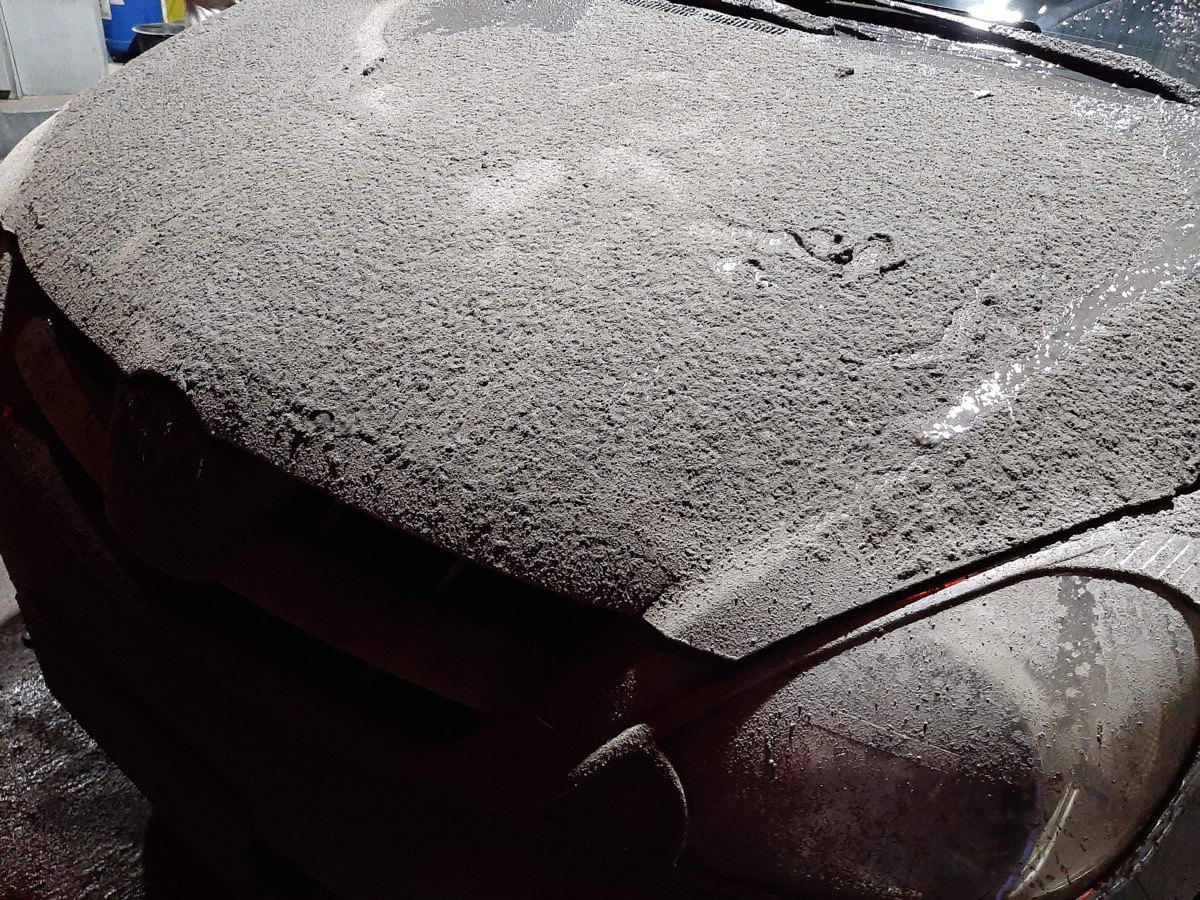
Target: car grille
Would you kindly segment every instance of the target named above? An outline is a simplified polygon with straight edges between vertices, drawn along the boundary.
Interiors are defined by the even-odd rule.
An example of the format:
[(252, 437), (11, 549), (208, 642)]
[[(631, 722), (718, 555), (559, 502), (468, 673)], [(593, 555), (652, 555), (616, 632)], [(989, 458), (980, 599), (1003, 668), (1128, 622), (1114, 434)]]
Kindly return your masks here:
[(147, 520), (151, 532), (175, 553), (168, 560), (144, 540), (128, 540), (129, 528), (113, 528), (114, 510), (113, 468), (108, 462), (111, 418), (122, 391), (146, 381), (153, 391), (173, 390), (151, 377), (129, 379), (96, 347), (58, 313), (17, 256), (13, 268), (0, 343), (4, 414), (46, 441), (78, 507), (127, 564), (168, 586), (156, 594), (202, 624), (232, 633), (265, 659), (381, 718), (396, 720), (436, 741), (477, 731), (495, 715), (522, 703), (576, 665), (624, 617), (550, 593), (436, 548), (286, 475), (239, 449), (204, 435), (226, 476), (270, 486), (268, 503), (246, 512), (254, 527), (228, 537), (238, 543), (237, 553), (216, 559), (191, 559), (205, 556), (205, 534), (229, 524), (205, 508), (192, 509), (174, 497), (159, 510), (143, 494), (132, 513)]

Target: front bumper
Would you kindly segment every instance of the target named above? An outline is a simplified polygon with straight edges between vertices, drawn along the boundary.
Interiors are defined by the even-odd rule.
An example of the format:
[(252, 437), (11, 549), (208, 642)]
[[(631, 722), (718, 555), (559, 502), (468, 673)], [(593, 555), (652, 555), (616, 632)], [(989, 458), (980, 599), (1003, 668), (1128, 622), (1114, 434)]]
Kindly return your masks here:
[[(642, 622), (595, 625), (589, 610), (554, 618), (552, 602), (456, 564), (451, 571), (471, 588), (493, 587), (483, 612), (446, 590), (436, 611), (401, 598), (393, 607), (354, 606), (364, 581), (339, 585), (334, 557), (275, 552), (267, 566), (256, 549), (232, 576), (259, 592), (254, 603), (209, 578), (173, 578), (137, 558), (107, 520), (102, 472), (106, 406), (116, 370), (96, 375), (78, 362), (96, 351), (77, 342), (65, 354), (48, 344), (23, 357), (41, 379), (29, 389), (13, 347), (19, 317), (47, 322), (48, 307), (17, 257), (0, 342), (0, 382), (5, 402), (0, 420), (0, 545), (49, 687), (224, 883), (231, 896), (258, 896), (266, 887), (262, 874), (281, 856), (293, 863), (313, 896), (380, 897), (399, 891), (425, 897), (659, 897), (708, 895), (654, 870), (579, 851), (503, 813), (554, 769), (538, 749), (556, 752), (567, 768), (595, 745), (585, 733), (522, 741), (528, 696), (560, 687), (540, 680), (558, 663), (542, 635), (514, 628), (502, 614), (508, 603), (515, 621), (541, 621), (542, 604), (551, 603), (550, 623), (572, 622), (576, 639), (636, 647), (632, 655), (661, 659), (642, 645)], [(413, 633), (426, 646), (393, 656), (412, 668), (410, 680), (385, 670), (389, 636)], [(388, 566), (415, 559), (399, 560), (385, 538)], [(340, 588), (345, 597), (319, 595)], [(539, 705), (551, 717), (553, 702)]]
[[(533, 752), (525, 763), (528, 717), (514, 714), (492, 743), (457, 739), (474, 727), (420, 693), (363, 699), (361, 662), (213, 582), (174, 580), (134, 558), (106, 522), (94, 470), (103, 463), (88, 451), (90, 425), (68, 434), (30, 415), (9, 417), (0, 420), (0, 544), (51, 688), (226, 883), (231, 896), (254, 896), (262, 891), (264, 861), (280, 853), (310, 877), (306, 891), (349, 897), (380, 897), (402, 890), (420, 897), (657, 897), (712, 896), (703, 887), (674, 880), (662, 865), (642, 867), (588, 854), (514, 824), (483, 768), (518, 775), (534, 786), (551, 757), (568, 768), (590, 744), (586, 734), (553, 738), (567, 750)], [(1200, 884), (1200, 861), (1193, 852), (1200, 834), (1200, 779), (1194, 770), (1146, 842), (1097, 895), (1132, 900), (1193, 899)], [(675, 697), (713, 673), (704, 665), (662, 652), (632, 654), (671, 676), (659, 679)], [(570, 711), (583, 695), (571, 678), (548, 692)], [(487, 707), (489, 695), (454, 683), (462, 698)], [(0, 377), (19, 391), (11, 358), (0, 356)], [(707, 885), (723, 895), (748, 893), (726, 884)], [(35, 406), (9, 392), (5, 397), (18, 406)], [(452, 727), (431, 735), (430, 720)], [(582, 676), (593, 688), (608, 676)], [(419, 673), (443, 684), (447, 673)], [(471, 794), (494, 802), (460, 803)]]
[(122, 565), (71, 500), (47, 445), (14, 423), (5, 422), (0, 470), (0, 547), (19, 591), (19, 601), (50, 689), (122, 767), (236, 896), (255, 896), (260, 880), (257, 869), (264, 841), (340, 897), (388, 896), (401, 884), (410, 896), (455, 898), (510, 896), (637, 897), (697, 896), (703, 893), (641, 872), (623, 871), (506, 824), (494, 816), (462, 808), (411, 787), (412, 776), (387, 727), (372, 722), (370, 715), (338, 703), (291, 665), (269, 661), (279, 655), (244, 629), (230, 634), (229, 621), (245, 620), (246, 610), (192, 607), (216, 598), (165, 594), (168, 584)]

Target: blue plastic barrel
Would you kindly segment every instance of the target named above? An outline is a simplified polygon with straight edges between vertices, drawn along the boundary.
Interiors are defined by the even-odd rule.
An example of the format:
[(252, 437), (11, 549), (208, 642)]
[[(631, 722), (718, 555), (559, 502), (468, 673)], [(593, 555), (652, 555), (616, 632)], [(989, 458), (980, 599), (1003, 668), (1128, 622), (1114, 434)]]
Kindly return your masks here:
[(126, 57), (133, 51), (136, 38), (132, 26), (149, 23), (162, 22), (164, 18), (161, 0), (101, 0), (101, 5), (104, 33), (109, 53), (116, 57)]

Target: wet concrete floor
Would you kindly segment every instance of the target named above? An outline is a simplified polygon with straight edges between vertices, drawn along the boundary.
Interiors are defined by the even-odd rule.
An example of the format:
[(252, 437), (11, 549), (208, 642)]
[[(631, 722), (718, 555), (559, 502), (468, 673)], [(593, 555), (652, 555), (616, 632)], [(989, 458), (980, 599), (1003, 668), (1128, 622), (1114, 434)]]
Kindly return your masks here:
[(143, 885), (143, 847), (151, 811), (147, 801), (55, 700), (44, 683), (33, 652), (23, 643), (24, 625), (16, 606), (12, 584), (0, 565), (0, 900), (143, 900), (149, 896)]

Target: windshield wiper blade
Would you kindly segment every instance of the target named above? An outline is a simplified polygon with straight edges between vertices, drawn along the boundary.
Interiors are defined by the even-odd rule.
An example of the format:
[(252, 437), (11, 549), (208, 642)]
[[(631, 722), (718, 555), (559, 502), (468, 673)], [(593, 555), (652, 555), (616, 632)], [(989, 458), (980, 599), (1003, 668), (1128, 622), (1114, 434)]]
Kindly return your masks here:
[(1090, 46), (1040, 32), (1030, 23), (1015, 25), (989, 22), (966, 14), (930, 5), (902, 0), (789, 0), (785, 3), (777, 0), (669, 0), (674, 3), (758, 19), (816, 34), (832, 34), (840, 30), (864, 36), (853, 28), (853, 23), (870, 23), (924, 33), (959, 41), (991, 44), (1022, 53), (1032, 57), (1117, 86), (1147, 91), (1178, 102), (1200, 105), (1200, 89), (1166, 73), (1144, 60), (1104, 48)]
[(1193, 105), (1200, 105), (1200, 89), (1179, 78), (1170, 75), (1143, 59), (1105, 48), (1095, 47), (1046, 33), (1024, 31), (1004, 24), (992, 24), (989, 29), (989, 41), (1100, 80), (1123, 87), (1137, 89), (1156, 94), (1168, 99)]
[[(906, 0), (813, 0), (831, 11), (857, 6), (872, 10), (889, 11), (929, 22), (936, 22), (952, 33), (947, 36), (957, 40), (978, 40), (1004, 47), (1118, 86), (1148, 91), (1176, 101), (1193, 104), (1200, 104), (1200, 89), (1168, 74), (1142, 59), (1108, 49), (1090, 46), (1045, 33), (1034, 23), (1005, 24), (986, 21), (961, 12)], [(805, 5), (807, 0), (797, 0)]]
[[(847, 30), (855, 36), (870, 40), (870, 36), (834, 18), (808, 11), (799, 4), (786, 4), (772, 0), (625, 0), (636, 5), (646, 5), (663, 9), (673, 6), (706, 11), (723, 15), (763, 22), (816, 35), (832, 35), (839, 30)], [(818, 2), (810, 5), (814, 7), (822, 5)]]

